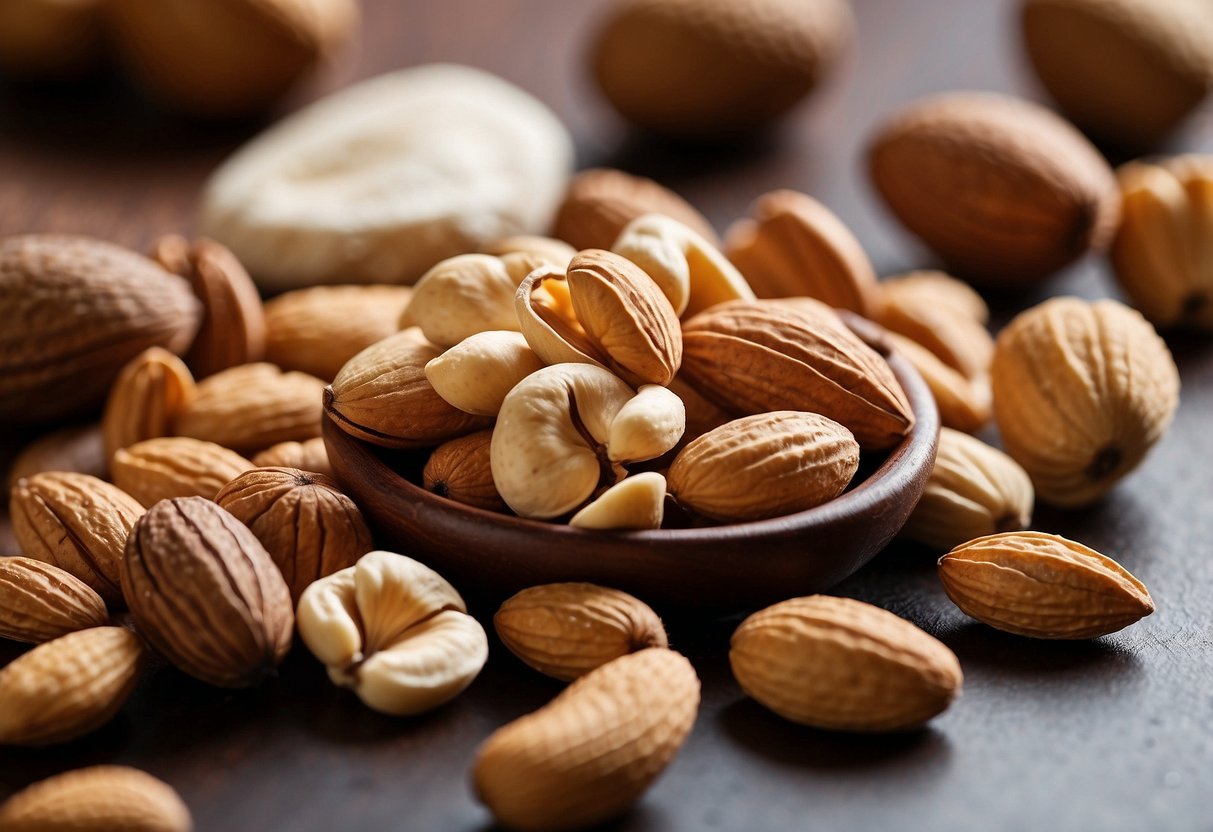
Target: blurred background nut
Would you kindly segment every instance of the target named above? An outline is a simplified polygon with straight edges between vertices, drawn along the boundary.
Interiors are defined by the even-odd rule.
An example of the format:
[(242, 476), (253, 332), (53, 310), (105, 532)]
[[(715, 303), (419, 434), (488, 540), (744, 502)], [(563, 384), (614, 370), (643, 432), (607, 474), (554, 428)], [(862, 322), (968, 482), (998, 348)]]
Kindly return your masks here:
[(594, 248), (611, 249), (625, 227), (636, 218), (648, 214), (660, 214), (679, 221), (713, 244), (719, 243), (716, 232), (704, 216), (679, 195), (651, 179), (608, 168), (594, 168), (580, 171), (570, 181), (553, 223), (552, 234), (579, 250)]
[(782, 115), (818, 86), (850, 43), (855, 22), (845, 0), (820, 0), (810, 3), (781, 0), (622, 0), (610, 6), (593, 39), (590, 60), (595, 79), (606, 98), (625, 119), (650, 131), (680, 139), (701, 140), (728, 138), (758, 130)]
[(1154, 147), (1196, 108), (1213, 87), (1213, 9), (1202, 0), (1025, 0), (1022, 4), (1022, 32), (1027, 54), (1041, 82), (1064, 112), (1090, 134), (1124, 149), (1140, 151)]
[(423, 485), (427, 490), (460, 503), (489, 511), (504, 512), (507, 508), (496, 488), (491, 471), (490, 452), (493, 430), (482, 430), (443, 443), (434, 450), (422, 471)]
[(988, 423), (992, 415), (992, 396), (991, 385), (988, 375), (970, 380), (918, 342), (894, 332), (886, 332), (885, 337), (898, 354), (909, 361), (926, 383), (936, 403), (942, 425), (967, 433), (974, 433)]
[(197, 496), (212, 500), (222, 486), (253, 466), (251, 462), (235, 452), (214, 443), (187, 437), (161, 437), (140, 442), (118, 451), (111, 462), (114, 483), (148, 508), (160, 500), (178, 497)]
[(103, 35), (101, 14), (104, 0), (5, 0), (0, 6), (0, 71), (37, 78), (69, 78), (82, 77), (100, 63), (103, 53)]
[(254, 456), (251, 461), (255, 467), (278, 467), (295, 468), (305, 471), (331, 476), (332, 472), (323, 438), (317, 437), (301, 442), (291, 441), (276, 444)]
[(89, 829), (117, 832), (191, 832), (193, 825), (188, 809), (171, 786), (142, 771), (124, 766), (102, 765), (66, 772), (36, 783), (12, 795), (0, 808), (0, 827), (11, 832), (62, 832)]
[[(995, 341), (983, 325), (989, 314), (980, 297), (963, 283), (941, 273), (931, 272), (916, 272), (886, 279), (881, 284), (881, 302), (874, 319), (887, 329), (910, 338), (928, 349), (941, 360), (971, 381), (988, 376)], [(968, 293), (976, 298), (975, 302), (967, 300)]]
[(87, 474), (103, 479), (108, 478), (108, 456), (105, 451), (101, 425), (96, 424), (58, 429), (47, 433), (25, 446), (12, 462), (8, 477), (8, 489), (12, 488), (21, 478), (45, 471), (69, 471)]
[(118, 450), (142, 441), (171, 435), (176, 420), (197, 393), (192, 373), (180, 358), (159, 347), (150, 347), (126, 364), (111, 387), (102, 418), (105, 458), (110, 460)]
[(121, 58), (130, 68), (138, 83), (163, 105), (194, 115), (223, 118), (244, 115), (268, 106), (351, 37), (359, 21), (357, 0), (162, 0), (153, 4), (138, 0), (108, 0), (110, 29)]

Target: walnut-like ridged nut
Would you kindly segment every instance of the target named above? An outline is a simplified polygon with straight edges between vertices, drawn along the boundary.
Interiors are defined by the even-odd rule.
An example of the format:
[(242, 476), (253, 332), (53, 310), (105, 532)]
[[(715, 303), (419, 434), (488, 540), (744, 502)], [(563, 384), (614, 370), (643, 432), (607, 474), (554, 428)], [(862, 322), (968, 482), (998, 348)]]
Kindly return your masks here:
[(431, 343), (414, 326), (361, 351), (347, 363), (324, 392), (324, 404), (328, 417), (345, 432), (374, 444), (394, 448), (416, 448), (429, 446), (487, 427), (492, 418), (469, 414), (447, 403), (436, 391), (425, 375), (425, 365), (442, 354), (442, 349)]
[(870, 318), (878, 307), (879, 286), (871, 263), (859, 242), (835, 214), (815, 199), (795, 191), (779, 190), (763, 195), (752, 205), (750, 218), (739, 220), (726, 232), (726, 253), (757, 295), (765, 298), (803, 296), (813, 297), (835, 308), (844, 308)]
[(290, 441), (276, 444), (257, 454), (252, 459), (253, 467), (278, 467), (295, 468), (332, 477), (333, 473), (323, 438), (316, 437), (302, 442)]
[(123, 705), (140, 677), (146, 658), (146, 651), (140, 638), (128, 629), (117, 627), (96, 627), (71, 633), (40, 645), (19, 657), (0, 670), (0, 700), (5, 704), (0, 710), (0, 745), (39, 746), (68, 741), (87, 734), (109, 721)]
[(10, 491), (19, 479), (46, 471), (69, 471), (91, 475), (103, 479), (108, 478), (108, 457), (105, 452), (101, 425), (93, 424), (59, 429), (42, 435), (24, 448), (11, 463), (8, 475), (8, 487)]
[(161, 500), (177, 497), (200, 496), (210, 500), (228, 482), (254, 465), (238, 454), (214, 443), (185, 437), (164, 437), (143, 441), (115, 453), (112, 464), (114, 483), (144, 506), (149, 507)]
[(340, 491), (336, 482), (322, 475), (289, 468), (256, 468), (242, 474), (223, 487), (215, 497), (215, 502), (247, 526), (267, 550), (287, 582), (294, 603), (312, 582), (354, 564), (358, 558), (373, 548), (371, 533), (361, 513), (352, 500)]
[(283, 441), (299, 441), (319, 436), (324, 382), (313, 376), (298, 372), (283, 372), (271, 363), (257, 363), (228, 368), (197, 384), (195, 396), (179, 415), (174, 426), (176, 434), (213, 442), (241, 453), (252, 453)]
[(464, 504), (490, 511), (503, 512), (508, 508), (498, 492), (492, 476), (490, 457), (493, 430), (482, 430), (444, 443), (434, 450), (423, 470), (423, 485), (429, 491)]
[(1065, 508), (1092, 503), (1140, 463), (1150, 448), (1162, 437), (1178, 405), (1179, 375), (1167, 346), (1139, 313), (1113, 300), (1090, 302), (1074, 297), (1053, 298), (1018, 315), (998, 336), (992, 371), (995, 416), (1006, 451), (1028, 472), (1039, 499)]
[(894, 731), (918, 728), (947, 708), (960, 692), (963, 676), (956, 656), (946, 646), (911, 623), (883, 609), (856, 600), (817, 595), (783, 601), (746, 618), (732, 636), (729, 657), (733, 673), (743, 690), (762, 704), (791, 721), (820, 728), (853, 731)]
[(549, 704), (498, 729), (480, 747), (472, 771), (474, 791), (503, 827), (522, 830), (550, 830), (586, 828), (617, 815), (638, 799), (674, 758), (694, 724), (700, 699), (700, 682), (691, 664), (681, 655), (665, 648), (650, 648), (614, 659), (574, 681)]
[(964, 292), (976, 294), (958, 281), (941, 273), (920, 272), (887, 279), (881, 285), (882, 303), (876, 321), (889, 330), (908, 337), (927, 348), (941, 360), (971, 380), (987, 376), (994, 349), (993, 339), (985, 328), (984, 320), (988, 314), (978, 296), (978, 305), (966, 302)]
[(189, 811), (172, 787), (142, 771), (124, 766), (102, 765), (67, 772), (38, 782), (13, 795), (0, 808), (0, 827), (11, 832), (82, 832), (86, 830), (108, 830), (112, 832), (191, 832), (193, 826)]
[(217, 686), (235, 688), (255, 685), (279, 665), (290, 645), (294, 619), (289, 590), (273, 560), (251, 531), (218, 505), (199, 496), (160, 501), (143, 516), (128, 537), (122, 571), (122, 589), (136, 626), (154, 648), (180, 669), (201, 680)]
[(978, 538), (955, 548), (939, 560), (939, 577), (947, 594), (965, 613), (997, 629), (1029, 637), (1047, 639), (1085, 639), (1113, 633), (1154, 612), (1154, 604), (1145, 586), (1114, 560), (1064, 537), (1036, 532), (1011, 532)]
[(668, 473), (667, 490), (678, 502), (707, 517), (728, 522), (739, 522), (783, 515), (815, 507), (842, 493), (853, 477), (859, 464), (859, 445), (846, 427), (816, 413), (777, 411), (734, 420), (693, 440), (677, 455)]
[(631, 175), (619, 170), (598, 168), (581, 171), (572, 178), (553, 224), (553, 235), (578, 249), (610, 249), (625, 227), (636, 218), (648, 214), (660, 214), (681, 222), (715, 246), (719, 241), (714, 229), (704, 216), (680, 196), (651, 179)]
[(105, 604), (98, 594), (85, 583), (64, 570), (44, 562), (24, 557), (0, 557), (0, 638), (32, 643), (41, 643), (75, 631), (105, 625), (109, 619)]
[(588, 583), (554, 583), (525, 589), (505, 601), (494, 616), (494, 627), (505, 646), (527, 665), (554, 678), (571, 681), (620, 656), (651, 647), (666, 648), (668, 644), (666, 633), (660, 619), (647, 604), (624, 592)]
[(19, 481), (13, 490), (10, 508), (14, 534), (26, 556), (57, 566), (80, 579), (110, 603), (121, 603), (122, 595), (119, 586), (120, 565), (127, 536), (144, 510), (134, 497), (120, 488), (88, 475), (69, 472), (44, 472)]
[(1000, 532), (1022, 530), (1030, 524), (1034, 494), (1028, 474), (1009, 456), (977, 439), (947, 427), (941, 429), (935, 463), (923, 495), (901, 532), (903, 536), (925, 543), (942, 551), (976, 538)]
[(132, 359), (122, 370), (111, 388), (102, 419), (102, 427), (106, 459), (111, 459), (118, 450), (142, 441), (171, 435), (176, 420), (196, 394), (195, 381), (190, 371), (180, 358), (159, 347), (152, 347)]

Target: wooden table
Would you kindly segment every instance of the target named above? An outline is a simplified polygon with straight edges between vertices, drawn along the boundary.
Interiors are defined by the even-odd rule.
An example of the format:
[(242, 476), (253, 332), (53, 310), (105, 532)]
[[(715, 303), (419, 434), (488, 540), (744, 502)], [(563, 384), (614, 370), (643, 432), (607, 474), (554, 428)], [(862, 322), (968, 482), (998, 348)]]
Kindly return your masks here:
[[(969, 620), (942, 596), (930, 552), (899, 544), (836, 590), (903, 614), (942, 639), (959, 654), (966, 676), (965, 696), (926, 730), (893, 737), (859, 737), (814, 731), (787, 724), (743, 697), (727, 670), (726, 645), (735, 622), (684, 618), (668, 621), (672, 644), (689, 655), (703, 679), (703, 704), (689, 744), (647, 797), (613, 828), (632, 830), (930, 829), (935, 830), (1207, 830), (1213, 827), (1213, 457), (1213, 346), (1207, 338), (1170, 341), (1182, 374), (1183, 402), (1171, 432), (1137, 472), (1103, 503), (1076, 514), (1039, 510), (1035, 527), (1071, 536), (1118, 558), (1149, 586), (1159, 611), (1121, 634), (1081, 644), (1046, 643), (1005, 636)], [(302, 96), (396, 67), (443, 59), (483, 66), (532, 91), (563, 115), (577, 140), (580, 165), (607, 164), (654, 176), (682, 192), (722, 228), (769, 188), (791, 187), (810, 192), (835, 209), (859, 236), (882, 274), (931, 264), (930, 257), (883, 215), (862, 173), (863, 149), (873, 124), (899, 103), (927, 92), (965, 87), (1010, 91), (1040, 99), (1017, 40), (1013, 2), (856, 0), (858, 43), (828, 87), (774, 134), (743, 148), (693, 151), (657, 146), (628, 134), (593, 93), (581, 57), (599, 2), (368, 1), (361, 48)], [(167, 667), (150, 674), (115, 722), (85, 740), (58, 749), (0, 752), (0, 797), (38, 778), (81, 765), (115, 761), (144, 767), (179, 788), (202, 830), (481, 830), (492, 822), (470, 794), (466, 776), (476, 745), (499, 725), (548, 701), (560, 686), (526, 670), (497, 643), (488, 665), (464, 697), (424, 719), (381, 718), (329, 684), (317, 662), (297, 648), (276, 679), (245, 693), (208, 688)], [(79, 92), (31, 92), (0, 85), (0, 233), (59, 230), (86, 232), (141, 247), (164, 231), (189, 229), (196, 191), (213, 165), (256, 129), (254, 125), (217, 128), (172, 121), (139, 104), (112, 78)], [(1116, 295), (1105, 260), (1094, 257), (1028, 295), (1000, 300), (998, 319), (1050, 294)], [(1172, 149), (1211, 149), (1213, 124), (1199, 113)], [(5, 645), (0, 661), (21, 652)]]

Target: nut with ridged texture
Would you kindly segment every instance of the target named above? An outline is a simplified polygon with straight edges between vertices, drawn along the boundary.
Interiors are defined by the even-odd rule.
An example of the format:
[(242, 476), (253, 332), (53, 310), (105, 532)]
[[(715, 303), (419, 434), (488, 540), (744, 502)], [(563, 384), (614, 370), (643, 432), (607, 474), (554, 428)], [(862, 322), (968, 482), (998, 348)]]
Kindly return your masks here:
[(171, 435), (176, 420), (196, 394), (195, 381), (189, 369), (180, 358), (159, 347), (150, 347), (125, 365), (110, 390), (102, 418), (102, 427), (106, 460), (111, 459), (117, 451), (142, 441)]
[(295, 468), (332, 477), (332, 470), (323, 437), (316, 437), (302, 442), (290, 441), (276, 444), (252, 457), (253, 467), (280, 467)]
[(193, 826), (190, 812), (172, 786), (140, 770), (123, 766), (101, 765), (70, 771), (38, 782), (13, 795), (0, 808), (0, 827), (8, 832), (84, 832), (88, 830), (115, 832), (191, 832)]
[(881, 303), (873, 318), (886, 329), (912, 339), (935, 354), (939, 359), (971, 380), (987, 378), (994, 350), (994, 340), (985, 327), (989, 312), (980, 296), (964, 283), (940, 272), (914, 272), (885, 279), (881, 284)]
[(324, 475), (288, 468), (256, 468), (242, 474), (223, 487), (215, 497), (215, 502), (249, 527), (269, 553), (286, 581), (294, 603), (312, 582), (354, 564), (358, 558), (373, 548), (371, 533), (358, 507), (338, 488), (337, 483)]
[(24, 557), (0, 557), (0, 638), (32, 643), (41, 643), (78, 630), (104, 626), (108, 620), (106, 605), (99, 595), (85, 583), (71, 574), (48, 563)]
[(136, 626), (151, 645), (181, 670), (205, 682), (222, 687), (237, 688), (255, 685), (275, 670), (290, 646), (294, 622), (290, 591), (268, 552), (248, 528), (213, 502), (196, 496), (160, 501), (143, 516), (128, 537), (122, 571), (122, 589)]
[(143, 441), (115, 453), (112, 465), (115, 484), (148, 508), (160, 500), (178, 497), (200, 496), (210, 500), (228, 482), (254, 465), (246, 458), (217, 444), (187, 437), (165, 437)]
[(498, 729), (480, 746), (472, 771), (474, 792), (504, 828), (523, 830), (566, 830), (592, 826), (620, 814), (638, 800), (675, 757), (695, 723), (700, 697), (700, 682), (690, 662), (680, 654), (656, 646), (616, 658), (578, 678), (547, 705)]
[(422, 472), (423, 486), (429, 491), (460, 503), (489, 511), (504, 512), (508, 508), (498, 492), (492, 476), (490, 457), (493, 430), (482, 430), (443, 443), (432, 452)]
[(680, 139), (699, 140), (727, 139), (751, 133), (773, 122), (820, 85), (851, 41), (855, 24), (848, 4), (842, 0), (820, 0), (812, 3), (778, 0), (621, 0), (610, 6), (595, 35), (590, 59), (595, 78), (607, 99), (625, 119), (652, 132)]
[(1165, 343), (1138, 312), (1114, 300), (1088, 301), (1073, 297), (1053, 298), (1018, 315), (997, 337), (992, 373), (995, 416), (1005, 449), (1030, 474), (1038, 499), (1062, 507), (1078, 507), (1095, 502), (1142, 461), (1149, 450), (1164, 434), (1179, 404), (1179, 373)]

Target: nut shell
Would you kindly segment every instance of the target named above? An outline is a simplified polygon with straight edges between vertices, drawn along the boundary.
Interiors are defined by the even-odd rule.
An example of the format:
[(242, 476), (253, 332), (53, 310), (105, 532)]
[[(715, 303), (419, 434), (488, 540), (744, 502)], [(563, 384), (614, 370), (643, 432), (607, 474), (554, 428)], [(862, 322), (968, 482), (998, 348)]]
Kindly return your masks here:
[(125, 365), (110, 390), (103, 415), (102, 424), (106, 460), (111, 459), (117, 451), (142, 441), (171, 435), (175, 421), (196, 394), (194, 378), (184, 362), (178, 357), (159, 347), (152, 347), (138, 355)]
[(148, 508), (161, 500), (179, 497), (200, 496), (210, 500), (228, 482), (254, 465), (236, 453), (213, 443), (186, 437), (165, 437), (143, 441), (118, 451), (112, 462), (114, 483)]
[(254, 456), (252, 462), (255, 467), (278, 467), (295, 468), (332, 477), (332, 471), (323, 438), (316, 437), (302, 442), (290, 441), (276, 444)]
[(101, 597), (85, 583), (69, 573), (50, 564), (24, 557), (0, 557), (0, 638), (32, 643), (41, 643), (75, 631), (106, 625), (109, 614)]
[(0, 807), (0, 827), (9, 832), (83, 832), (87, 830), (107, 830), (111, 832), (191, 832), (193, 826), (189, 811), (172, 787), (143, 771), (123, 766), (102, 765), (70, 771), (36, 783), (15, 794)]
[(505, 512), (507, 508), (497, 489), (492, 476), (490, 457), (493, 430), (482, 430), (444, 443), (434, 450), (423, 470), (423, 484), (427, 490), (464, 504), (490, 511)]

